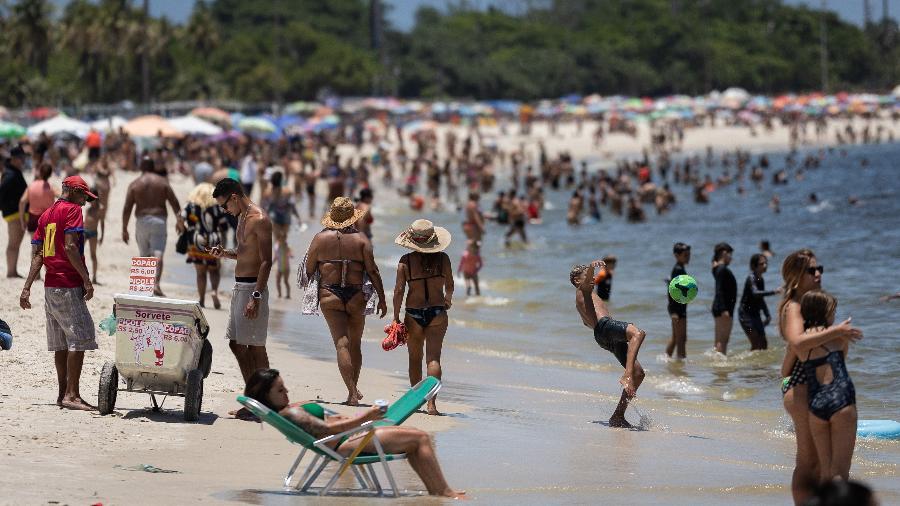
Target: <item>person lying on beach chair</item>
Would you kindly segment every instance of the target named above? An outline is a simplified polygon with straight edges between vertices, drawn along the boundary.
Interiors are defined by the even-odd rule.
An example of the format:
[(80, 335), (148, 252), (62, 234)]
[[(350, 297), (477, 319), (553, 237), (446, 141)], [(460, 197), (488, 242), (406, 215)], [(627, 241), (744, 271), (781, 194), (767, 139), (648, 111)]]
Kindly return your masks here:
[(629, 400), (634, 397), (645, 375), (644, 371), (637, 359), (638, 352), (646, 334), (643, 330), (630, 323), (612, 319), (605, 303), (593, 290), (594, 268), (605, 268), (605, 263), (601, 260), (597, 260), (588, 265), (575, 265), (570, 272), (570, 281), (576, 289), (576, 308), (584, 325), (593, 329), (595, 340), (602, 348), (612, 353), (626, 370), (619, 381), (624, 388), (618, 404), (609, 421), (611, 427), (632, 428), (624, 416)]
[[(330, 415), (317, 403), (290, 403), (288, 396), (288, 390), (276, 369), (260, 369), (253, 373), (248, 380), (244, 396), (254, 399), (295, 424), (311, 436), (321, 439), (357, 428), (366, 422), (381, 420), (386, 414), (377, 407), (373, 407), (356, 416)], [(386, 425), (377, 427), (374, 431), (384, 453), (405, 455), (411, 466), (424, 483), (429, 494), (455, 498), (464, 498), (465, 492), (451, 489), (445, 479), (437, 459), (429, 434), (417, 428)], [(342, 456), (352, 455), (360, 444), (365, 444), (361, 452), (372, 454), (379, 452), (374, 443), (365, 431), (326, 443), (329, 447)]]

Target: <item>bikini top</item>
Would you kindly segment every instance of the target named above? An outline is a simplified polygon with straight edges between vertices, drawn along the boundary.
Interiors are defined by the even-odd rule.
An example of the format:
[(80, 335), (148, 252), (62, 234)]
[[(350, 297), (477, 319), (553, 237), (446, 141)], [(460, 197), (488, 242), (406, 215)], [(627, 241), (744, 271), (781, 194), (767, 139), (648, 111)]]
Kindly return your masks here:
[[(341, 264), (341, 278), (340, 287), (346, 287), (346, 280), (348, 265), (355, 262), (361, 264), (363, 267), (363, 272), (365, 272), (365, 264), (363, 261), (350, 259), (332, 259), (328, 260), (318, 260), (316, 268), (318, 272), (319, 265), (324, 263), (329, 264)], [(341, 231), (337, 231), (338, 249), (338, 256), (341, 256), (341, 237), (342, 235)]]
[(421, 280), (423, 282), (425, 293), (425, 298), (426, 304), (430, 302), (430, 299), (427, 279), (438, 277), (444, 277), (442, 273), (443, 263), (443, 258), (441, 256), (439, 274), (430, 274), (425, 276), (415, 277), (412, 276), (412, 271), (410, 263), (410, 254), (406, 254), (404, 258), (408, 271), (408, 282)]

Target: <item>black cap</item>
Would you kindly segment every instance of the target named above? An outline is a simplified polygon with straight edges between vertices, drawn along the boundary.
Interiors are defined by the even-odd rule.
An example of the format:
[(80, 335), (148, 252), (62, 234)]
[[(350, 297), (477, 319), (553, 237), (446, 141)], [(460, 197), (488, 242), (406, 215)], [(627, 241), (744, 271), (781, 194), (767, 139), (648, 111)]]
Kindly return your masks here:
[(19, 145), (15, 145), (10, 151), (10, 157), (27, 157), (27, 155), (23, 148)]

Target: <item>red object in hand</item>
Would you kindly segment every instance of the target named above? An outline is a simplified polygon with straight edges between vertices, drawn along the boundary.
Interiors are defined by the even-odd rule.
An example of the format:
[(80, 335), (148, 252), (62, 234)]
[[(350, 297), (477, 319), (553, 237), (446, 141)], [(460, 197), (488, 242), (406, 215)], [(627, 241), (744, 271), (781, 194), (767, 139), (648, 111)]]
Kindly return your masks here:
[(407, 339), (408, 333), (404, 323), (392, 322), (384, 327), (384, 330), (387, 335), (382, 342), (382, 348), (386, 351), (390, 351), (398, 347), (407, 343)]

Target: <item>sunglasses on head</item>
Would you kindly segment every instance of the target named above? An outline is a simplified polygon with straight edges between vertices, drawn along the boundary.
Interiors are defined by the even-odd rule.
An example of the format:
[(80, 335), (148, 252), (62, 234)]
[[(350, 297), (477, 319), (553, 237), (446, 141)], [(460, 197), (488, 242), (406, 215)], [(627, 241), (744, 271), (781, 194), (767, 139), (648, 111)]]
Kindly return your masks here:
[(806, 272), (811, 275), (815, 275), (817, 272), (821, 275), (824, 271), (824, 267), (823, 265), (819, 265), (815, 267), (808, 267), (806, 268)]

